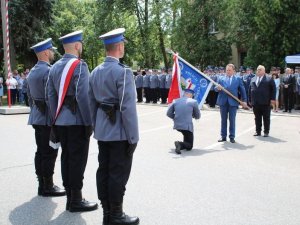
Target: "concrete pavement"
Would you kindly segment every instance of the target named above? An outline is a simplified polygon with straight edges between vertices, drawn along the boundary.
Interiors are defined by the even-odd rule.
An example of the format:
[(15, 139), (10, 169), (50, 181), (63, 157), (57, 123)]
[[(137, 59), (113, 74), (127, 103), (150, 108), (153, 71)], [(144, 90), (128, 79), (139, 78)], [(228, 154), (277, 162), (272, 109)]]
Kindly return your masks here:
[[(270, 137), (253, 137), (254, 129), (254, 115), (250, 112), (240, 111), (237, 116), (237, 143), (217, 143), (220, 131), (220, 116), (218, 110), (203, 110), (201, 119), (194, 122), (195, 128), (195, 136), (194, 149), (189, 152), (183, 151), (181, 155), (174, 154), (174, 141), (182, 139), (181, 134), (172, 129), (172, 121), (165, 116), (167, 107), (147, 106), (142, 104), (138, 106), (140, 130), (140, 141), (134, 157), (133, 166), (126, 193), (124, 207), (126, 213), (139, 216), (141, 220), (141, 225), (300, 225), (300, 151), (299, 145), (300, 129), (300, 118), (297, 113), (289, 114), (272, 114)], [(37, 183), (34, 173), (33, 159), (35, 150), (34, 133), (33, 129), (26, 125), (28, 115), (0, 115), (0, 173), (1, 177), (0, 194), (0, 224), (7, 225), (97, 225), (102, 223), (102, 212), (101, 208), (96, 211), (85, 213), (70, 213), (65, 211), (65, 198), (45, 198), (37, 196)], [(97, 168), (97, 142), (91, 138), (89, 158), (85, 174), (83, 193), (85, 198), (91, 201), (97, 201), (95, 175)], [(60, 164), (59, 157), (56, 164), (55, 183), (61, 187)]]

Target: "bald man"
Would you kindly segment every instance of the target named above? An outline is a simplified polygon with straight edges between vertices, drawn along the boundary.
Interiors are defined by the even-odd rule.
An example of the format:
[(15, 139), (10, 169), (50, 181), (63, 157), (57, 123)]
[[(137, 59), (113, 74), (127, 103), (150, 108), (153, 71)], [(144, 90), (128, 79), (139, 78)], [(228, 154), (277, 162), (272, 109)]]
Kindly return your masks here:
[(257, 68), (256, 76), (251, 80), (249, 91), (249, 103), (253, 106), (253, 110), (255, 117), (256, 132), (253, 136), (261, 136), (262, 126), (262, 119), (264, 126), (264, 137), (268, 137), (270, 129), (270, 119), (271, 105), (275, 103), (276, 95), (276, 88), (275, 83), (271, 76), (267, 76), (265, 71), (265, 67), (260, 64)]

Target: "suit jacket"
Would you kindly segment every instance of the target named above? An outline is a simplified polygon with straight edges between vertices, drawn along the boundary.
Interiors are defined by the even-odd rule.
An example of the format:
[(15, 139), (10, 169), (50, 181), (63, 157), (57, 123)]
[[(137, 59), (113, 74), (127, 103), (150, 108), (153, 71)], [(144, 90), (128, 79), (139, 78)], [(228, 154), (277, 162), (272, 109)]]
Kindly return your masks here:
[[(139, 139), (138, 122), (136, 104), (136, 90), (132, 70), (129, 68), (121, 64), (117, 59), (110, 57), (106, 57), (105, 61), (94, 69), (91, 74), (89, 85), (90, 85), (89, 96), (91, 104), (91, 110), (94, 129), (94, 138), (100, 141), (121, 141), (126, 140), (131, 144), (137, 143)], [(116, 121), (113, 125), (103, 110), (97, 106), (97, 103), (109, 103), (116, 104), (120, 106), (116, 111)]]
[(50, 117), (48, 107), (45, 107), (46, 110), (44, 114), (38, 110), (37, 106), (32, 102), (35, 100), (45, 101), (47, 100), (45, 90), (47, 83), (49, 74), (50, 66), (51, 65), (46, 62), (42, 61), (38, 61), (36, 65), (32, 68), (27, 78), (27, 92), (29, 103), (29, 105), (31, 109), (28, 122), (29, 125), (51, 125), (50, 122)]
[(170, 118), (174, 120), (174, 129), (181, 130), (188, 130), (192, 132), (193, 132), (193, 127), (192, 118), (199, 119), (201, 115), (197, 101), (191, 98), (185, 97), (181, 97), (181, 98), (174, 100), (170, 107), (168, 108), (167, 115)]
[(288, 88), (283, 87), (284, 90), (288, 90), (289, 92), (293, 92), (295, 83), (295, 79), (293, 75), (291, 74), (289, 77), (289, 78), (286, 76), (284, 77), (282, 81), (283, 85), (288, 85)]
[[(235, 96), (238, 97), (238, 93), (240, 92), (242, 99), (243, 102), (247, 102), (247, 98), (245, 89), (241, 77), (235, 76), (236, 75), (232, 76), (232, 80), (230, 85), (227, 84), (226, 79), (227, 81), (227, 76), (219, 76), (218, 83), (230, 92)], [(222, 106), (226, 105), (227, 103), (227, 101), (230, 106), (238, 106), (239, 104), (238, 102), (224, 92), (222, 91), (220, 91), (217, 100), (217, 105)], [(218, 91), (217, 87), (215, 87), (215, 91)]]
[(276, 88), (274, 80), (270, 76), (264, 75), (259, 85), (257, 86), (256, 84), (257, 76), (253, 77), (250, 84), (249, 91), (249, 101), (253, 106), (260, 105), (270, 105), (270, 101), (276, 99)]
[[(72, 76), (66, 95), (67, 96), (76, 97), (76, 112), (74, 113), (65, 105), (62, 106), (60, 113), (54, 125), (67, 126), (74, 125), (78, 125), (91, 126), (92, 124), (88, 94), (88, 90), (89, 86), (88, 82), (90, 74), (87, 65), (84, 61), (81, 61), (76, 67)], [(47, 90), (52, 122), (55, 117), (56, 111), (58, 105), (58, 96), (60, 84), (62, 73), (65, 67), (69, 60), (73, 58), (77, 58), (75, 55), (65, 54), (62, 58), (53, 65), (50, 70), (48, 88)]]

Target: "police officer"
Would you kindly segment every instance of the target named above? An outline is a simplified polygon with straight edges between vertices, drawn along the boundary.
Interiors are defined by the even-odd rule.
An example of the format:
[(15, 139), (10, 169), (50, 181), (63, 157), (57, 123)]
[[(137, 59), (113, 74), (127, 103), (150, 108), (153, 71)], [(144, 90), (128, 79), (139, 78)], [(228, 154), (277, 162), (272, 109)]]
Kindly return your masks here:
[(106, 52), (106, 57), (104, 62), (93, 70), (90, 80), (90, 95), (92, 116), (94, 127), (94, 138), (98, 140), (99, 153), (98, 157), (99, 165), (96, 176), (97, 180), (97, 185), (98, 197), (101, 202), (103, 210), (103, 225), (119, 225), (123, 224), (130, 225), (135, 225), (139, 223), (139, 218), (126, 215), (123, 211), (123, 199), (130, 174), (133, 156), (136, 147), (139, 140), (138, 123), (136, 105), (136, 94), (132, 70), (119, 62), (119, 59), (124, 57), (124, 36), (125, 28), (120, 28), (109, 32), (100, 36), (104, 43)]
[(168, 96), (169, 91), (172, 81), (172, 71), (173, 70), (169, 69), (167, 75), (166, 74), (165, 87), (165, 94), (167, 100)]
[[(90, 74), (86, 63), (80, 59), (82, 52), (82, 31), (75, 31), (58, 39), (62, 42), (65, 52), (62, 58), (54, 64), (50, 71), (49, 79), (48, 94), (52, 120), (53, 120), (55, 125), (62, 148), (61, 165), (63, 184), (67, 192), (67, 199), (66, 210), (73, 212), (79, 212), (95, 210), (99, 206), (95, 203), (89, 202), (82, 198), (82, 192), (84, 173), (88, 157), (89, 141), (92, 130), (92, 122), (91, 118), (88, 94), (88, 80)], [(69, 72), (72, 76), (68, 86), (66, 80)], [(64, 99), (62, 99), (63, 93), (62, 89), (66, 90)], [(75, 71), (72, 72), (72, 66)]]
[(143, 76), (143, 86), (146, 102), (144, 103), (150, 103), (151, 98), (150, 95), (150, 77), (151, 75), (150, 70), (147, 69), (146, 71), (146, 75)]
[(200, 117), (200, 112), (198, 104), (196, 100), (192, 99), (194, 94), (194, 91), (190, 89), (186, 89), (183, 97), (182, 97), (178, 99), (174, 100), (170, 107), (168, 108), (167, 115), (170, 118), (174, 120), (174, 129), (182, 133), (184, 137), (183, 142), (176, 141), (175, 144), (176, 149), (175, 150), (177, 154), (181, 154), (180, 150), (186, 149), (186, 150), (190, 151), (193, 147), (193, 127), (192, 118), (199, 119)]
[(152, 75), (150, 77), (150, 89), (151, 101), (155, 104), (157, 103), (157, 99), (158, 95), (157, 94), (158, 90), (157, 90), (159, 87), (159, 82), (158, 78), (157, 71), (158, 70), (154, 69)]
[(139, 72), (138, 70), (138, 74), (135, 78), (135, 81), (137, 96), (138, 101), (136, 102), (143, 102), (143, 95), (142, 97), (143, 89), (143, 77), (140, 70)]
[(161, 104), (166, 104), (166, 95), (165, 91), (166, 77), (165, 70), (162, 70), (162, 72), (159, 76), (159, 86), (160, 90)]
[(246, 71), (246, 75), (243, 76), (243, 83), (245, 88), (247, 99), (247, 105), (250, 106), (249, 99), (250, 86), (251, 80), (256, 76), (253, 73), (253, 71), (252, 67), (247, 67)]
[(47, 97), (45, 91), (48, 79), (50, 67), (50, 63), (54, 58), (54, 48), (52, 45), (52, 39), (50, 38), (31, 47), (34, 51), (38, 59), (37, 64), (32, 69), (27, 78), (26, 90), (29, 98), (29, 104), (31, 109), (28, 124), (33, 126), (35, 132), (35, 136), (37, 148), (35, 155), (35, 168), (39, 183), (38, 190), (38, 195), (45, 196), (64, 196), (66, 191), (53, 184), (53, 178), (55, 163), (57, 156), (57, 150), (56, 150), (49, 146), (49, 139), (51, 128), (49, 111), (46, 102)]

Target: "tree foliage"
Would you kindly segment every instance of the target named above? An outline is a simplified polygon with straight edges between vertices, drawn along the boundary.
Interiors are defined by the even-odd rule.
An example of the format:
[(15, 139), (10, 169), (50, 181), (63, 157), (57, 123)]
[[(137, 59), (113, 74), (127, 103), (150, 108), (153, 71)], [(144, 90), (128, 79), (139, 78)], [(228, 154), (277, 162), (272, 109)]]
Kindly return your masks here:
[(84, 31), (84, 52), (83, 56), (91, 70), (102, 61), (104, 56), (104, 47), (98, 36), (118, 27), (126, 28), (125, 36), (128, 40), (124, 63), (136, 67), (170, 67), (171, 57), (166, 52), (166, 48), (171, 48), (194, 65), (204, 67), (208, 65), (224, 65), (229, 62), (231, 55), (231, 45), (235, 44), (241, 52), (247, 52), (245, 64), (255, 66), (263, 63), (267, 68), (273, 65), (284, 66), (284, 56), (300, 52), (300, 43), (298, 38), (300, 31), (300, 0), (204, 0), (109, 0), (33, 0), (29, 1), (21, 0), (9, 1), (11, 28), (11, 47), (16, 53), (18, 62), (32, 65), (36, 59), (29, 47), (41, 40), (51, 37), (58, 48), (58, 52), (62, 54), (63, 50), (58, 38), (70, 32), (81, 29)]

